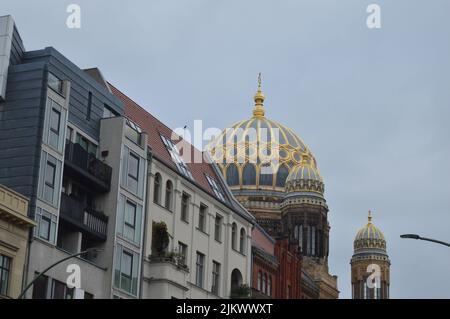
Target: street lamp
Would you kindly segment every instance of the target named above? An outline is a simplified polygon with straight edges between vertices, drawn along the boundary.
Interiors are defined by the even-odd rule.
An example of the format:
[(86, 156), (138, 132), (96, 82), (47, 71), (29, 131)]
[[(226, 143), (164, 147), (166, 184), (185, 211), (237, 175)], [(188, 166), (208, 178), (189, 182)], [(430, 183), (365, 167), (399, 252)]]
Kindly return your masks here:
[(422, 237), (416, 234), (404, 234), (399, 236), (402, 238), (411, 239), (412, 239), (428, 241), (444, 245), (450, 247), (450, 243), (448, 243), (441, 241), (433, 239)]
[(40, 273), (25, 287), (21, 293), (17, 298), (18, 299), (22, 299), (27, 291), (34, 283), (34, 282), (55, 266), (65, 261), (78, 256), (91, 252), (99, 252), (103, 250), (101, 249), (94, 248), (90, 248), (81, 252), (75, 253), (64, 258), (51, 265), (45, 269), (45, 270)]

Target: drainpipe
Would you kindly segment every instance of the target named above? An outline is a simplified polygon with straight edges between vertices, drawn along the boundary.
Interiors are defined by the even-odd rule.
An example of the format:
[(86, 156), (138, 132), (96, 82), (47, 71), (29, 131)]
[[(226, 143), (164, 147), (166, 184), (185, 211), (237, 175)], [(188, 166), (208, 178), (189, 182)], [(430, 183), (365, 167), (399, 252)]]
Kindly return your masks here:
[(31, 245), (33, 241), (34, 232), (34, 228), (32, 226), (28, 231), (28, 235), (26, 249), (25, 260), (23, 268), (23, 274), (22, 278), (21, 291), (24, 289), (28, 281), (28, 277), (29, 265), (31, 250)]
[(147, 160), (147, 171), (146, 182), (145, 203), (144, 220), (143, 235), (142, 250), (141, 263), (140, 276), (141, 286), (139, 290), (139, 299), (142, 299), (143, 288), (144, 261), (146, 256), (144, 256), (147, 240), (148, 231), (147, 228), (147, 216), (149, 212), (149, 201), (150, 179), (152, 159), (153, 154), (151, 149), (148, 145)]

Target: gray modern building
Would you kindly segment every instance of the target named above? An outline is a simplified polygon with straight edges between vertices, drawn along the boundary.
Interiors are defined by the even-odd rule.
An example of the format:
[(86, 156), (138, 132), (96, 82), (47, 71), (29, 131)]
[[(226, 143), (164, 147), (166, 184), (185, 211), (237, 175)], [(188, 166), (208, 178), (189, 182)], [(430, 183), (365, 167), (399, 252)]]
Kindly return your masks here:
[[(124, 116), (124, 103), (112, 94), (98, 69), (82, 70), (52, 47), (34, 51), (26, 51), (12, 17), (0, 17), (0, 183), (30, 199), (27, 215), (38, 224), (31, 233), (25, 272), (24, 286), (49, 265), (72, 254), (96, 247), (96, 252), (83, 255), (56, 266), (34, 284), (27, 293), (26, 298), (138, 298), (141, 268), (147, 168), (147, 136), (139, 127)], [(75, 288), (66, 285), (68, 278), (72, 278)]]

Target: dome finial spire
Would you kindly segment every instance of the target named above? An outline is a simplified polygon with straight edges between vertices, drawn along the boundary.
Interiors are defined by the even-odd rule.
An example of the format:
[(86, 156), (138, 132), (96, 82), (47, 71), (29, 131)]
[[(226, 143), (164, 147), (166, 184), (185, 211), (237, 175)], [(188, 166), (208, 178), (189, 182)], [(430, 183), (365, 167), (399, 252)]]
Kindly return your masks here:
[(262, 82), (261, 77), (261, 73), (259, 73), (258, 76), (258, 89), (254, 97), (255, 105), (253, 112), (253, 115), (256, 117), (264, 117), (265, 113), (264, 107), (263, 104), (265, 97), (263, 93), (262, 94), (261, 84)]
[(372, 214), (371, 210), (369, 210), (368, 215), (368, 223), (371, 223), (372, 219)]

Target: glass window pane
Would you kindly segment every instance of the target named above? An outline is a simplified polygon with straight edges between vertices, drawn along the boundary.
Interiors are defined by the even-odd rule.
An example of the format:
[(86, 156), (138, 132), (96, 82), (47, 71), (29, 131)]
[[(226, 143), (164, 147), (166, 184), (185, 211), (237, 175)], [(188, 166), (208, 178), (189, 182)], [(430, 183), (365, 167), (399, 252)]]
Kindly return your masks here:
[(39, 230), (39, 237), (44, 239), (48, 241), (50, 240), (50, 233), (51, 221), (48, 217), (44, 216), (42, 216), (40, 221)]

